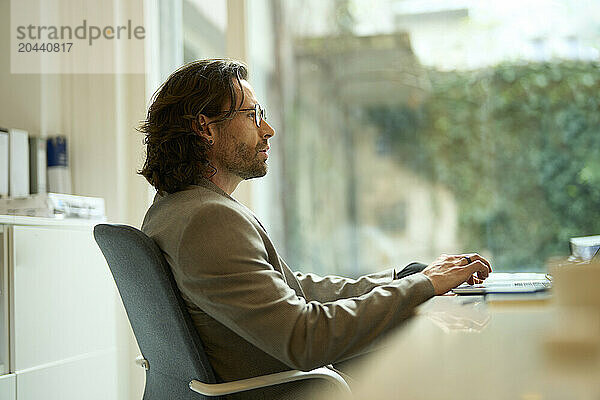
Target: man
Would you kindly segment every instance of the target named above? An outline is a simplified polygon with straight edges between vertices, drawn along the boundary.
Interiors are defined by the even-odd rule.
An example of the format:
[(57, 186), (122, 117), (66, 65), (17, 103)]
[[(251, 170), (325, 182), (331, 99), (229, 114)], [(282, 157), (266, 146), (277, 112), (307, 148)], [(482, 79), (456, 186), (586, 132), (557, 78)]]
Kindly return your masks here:
[[(234, 199), (231, 194), (242, 180), (264, 176), (267, 171), (269, 140), (276, 133), (265, 119), (265, 113), (247, 79), (247, 71), (244, 65), (232, 60), (203, 60), (186, 65), (173, 73), (156, 93), (141, 130), (146, 134), (147, 158), (141, 173), (159, 191), (144, 220), (142, 230), (159, 245), (172, 269), (176, 281), (201, 338), (218, 380), (229, 381), (293, 369), (307, 370), (352, 358), (367, 351), (375, 341), (408, 318), (415, 307), (435, 295), (442, 294), (468, 280), (472, 282), (485, 279), (490, 271), (489, 263), (477, 254), (459, 255), (443, 255), (421, 272), (410, 274), (405, 270), (397, 273), (391, 270), (365, 276), (355, 280), (338, 277), (322, 277), (292, 271), (278, 254), (264, 228), (252, 212)], [(240, 393), (232, 398), (290, 398), (295, 387), (281, 386)]]

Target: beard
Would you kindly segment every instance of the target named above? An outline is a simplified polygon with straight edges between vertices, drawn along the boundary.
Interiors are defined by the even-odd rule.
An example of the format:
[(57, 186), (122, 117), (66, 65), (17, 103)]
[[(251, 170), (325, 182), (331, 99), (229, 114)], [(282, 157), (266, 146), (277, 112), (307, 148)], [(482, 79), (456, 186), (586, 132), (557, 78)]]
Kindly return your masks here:
[(222, 168), (235, 175), (245, 180), (261, 177), (266, 175), (267, 171), (267, 164), (259, 155), (259, 150), (264, 148), (266, 144), (259, 144), (254, 148), (247, 144), (239, 141), (234, 137), (230, 137), (225, 142), (221, 148), (216, 151), (218, 161)]

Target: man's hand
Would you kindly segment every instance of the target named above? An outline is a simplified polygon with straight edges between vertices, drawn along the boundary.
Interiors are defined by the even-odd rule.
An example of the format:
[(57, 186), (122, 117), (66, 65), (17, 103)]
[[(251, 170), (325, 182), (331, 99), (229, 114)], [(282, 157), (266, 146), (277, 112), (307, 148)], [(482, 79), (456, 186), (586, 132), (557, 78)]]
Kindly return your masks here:
[(426, 267), (422, 272), (429, 278), (433, 285), (435, 291), (435, 295), (443, 294), (456, 287), (464, 282), (471, 284), (479, 283), (486, 279), (492, 270), (489, 262), (478, 254), (473, 253), (471, 254), (449, 255), (443, 254), (435, 261)]

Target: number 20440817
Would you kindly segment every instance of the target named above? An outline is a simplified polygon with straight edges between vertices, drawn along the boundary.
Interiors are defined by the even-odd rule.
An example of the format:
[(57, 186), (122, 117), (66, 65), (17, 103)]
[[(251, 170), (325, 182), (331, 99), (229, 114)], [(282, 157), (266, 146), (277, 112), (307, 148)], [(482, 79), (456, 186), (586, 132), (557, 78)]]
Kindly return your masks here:
[(73, 43), (36, 43), (18, 43), (18, 52), (46, 52), (50, 53), (55, 52), (70, 52), (72, 47)]

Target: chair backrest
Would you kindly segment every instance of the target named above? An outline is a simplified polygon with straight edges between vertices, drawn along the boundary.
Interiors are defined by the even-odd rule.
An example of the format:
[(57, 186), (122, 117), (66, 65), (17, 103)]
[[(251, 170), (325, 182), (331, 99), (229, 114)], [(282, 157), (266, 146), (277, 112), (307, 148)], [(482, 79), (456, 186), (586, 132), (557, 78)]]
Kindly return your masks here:
[(169, 266), (161, 251), (153, 240), (139, 230), (131, 226), (100, 224), (94, 227), (94, 237), (107, 261), (115, 281), (142, 354), (149, 364), (149, 368), (146, 373), (146, 385), (143, 400), (166, 399), (201, 399), (205, 397), (190, 390), (187, 384), (194, 378), (205, 383), (216, 383), (215, 376), (206, 356), (203, 346), (179, 292)]

